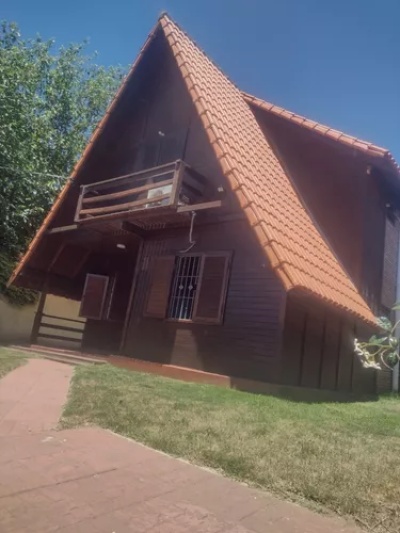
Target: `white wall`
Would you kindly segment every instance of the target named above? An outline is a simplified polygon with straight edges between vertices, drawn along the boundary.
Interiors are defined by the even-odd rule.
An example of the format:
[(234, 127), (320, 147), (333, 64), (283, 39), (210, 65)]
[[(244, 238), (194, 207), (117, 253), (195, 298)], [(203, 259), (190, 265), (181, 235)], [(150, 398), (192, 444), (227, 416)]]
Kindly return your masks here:
[[(36, 310), (38, 304), (21, 307), (12, 306), (0, 295), (0, 343), (29, 343), (31, 331)], [(79, 309), (80, 303), (72, 300), (51, 295), (47, 295), (46, 301), (43, 313), (60, 317), (82, 320), (79, 316)], [(38, 343), (66, 348), (77, 348), (81, 347), (77, 342), (59, 341), (38, 338)], [(81, 336), (73, 332), (62, 332), (52, 328), (42, 328), (40, 332), (77, 338)], [(80, 324), (61, 320), (46, 318), (46, 322), (53, 324), (83, 328)]]
[(30, 305), (22, 307), (12, 306), (0, 295), (0, 343), (25, 343), (29, 342), (33, 322), (37, 305)]

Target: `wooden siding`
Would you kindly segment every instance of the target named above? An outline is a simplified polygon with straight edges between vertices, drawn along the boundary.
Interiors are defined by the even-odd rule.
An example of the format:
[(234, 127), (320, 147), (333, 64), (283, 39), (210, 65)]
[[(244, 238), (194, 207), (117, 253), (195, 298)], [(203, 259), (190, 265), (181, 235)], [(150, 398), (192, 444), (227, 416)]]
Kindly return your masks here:
[(85, 267), (87, 273), (103, 275), (112, 277), (116, 275), (116, 281), (108, 320), (95, 320), (87, 319), (82, 341), (82, 348), (87, 351), (98, 351), (115, 353), (118, 352), (122, 333), (124, 320), (128, 307), (129, 293), (132, 281), (135, 264), (135, 255), (124, 252), (111, 254), (95, 253), (90, 256)]
[(376, 315), (381, 314), (381, 296), (383, 279), (384, 259), (384, 248), (386, 217), (385, 199), (382, 194), (378, 177), (372, 173), (371, 175), (367, 175), (363, 185), (364, 201), (364, 221), (362, 266), (360, 290), (363, 295)]
[(338, 258), (359, 290), (377, 313), (379, 309), (381, 292), (385, 217), (385, 203), (390, 200), (385, 199), (381, 178), (364, 155), (326, 139), (297, 125), (288, 123), (281, 118), (256, 111), (256, 118), (289, 174), (309, 211)]
[[(51, 228), (72, 225), (80, 192), (80, 186), (119, 176), (137, 170), (143, 163), (143, 146), (149, 145), (160, 137), (159, 132), (171, 138), (175, 136), (185, 139), (181, 146), (187, 163), (209, 179), (209, 188), (204, 191), (205, 197), (212, 200), (219, 185), (226, 187), (226, 180), (212, 151), (205, 132), (171, 53), (163, 44), (162, 37), (158, 36), (152, 44), (146, 59), (140, 66), (135, 82), (129, 85), (85, 162), (70, 191), (60, 207)], [(46, 235), (30, 261), (30, 269), (45, 272), (62, 242), (68, 235)], [(40, 288), (40, 277), (30, 273), (36, 288)], [(70, 284), (66, 283), (66, 290), (62, 293), (68, 296), (72, 291)], [(233, 195), (228, 192), (224, 201), (229, 204)], [(172, 153), (170, 146), (167, 153)], [(76, 298), (75, 291), (72, 297)]]
[(164, 235), (162, 240), (146, 241), (142, 266), (140, 273), (124, 350), (124, 354), (143, 359), (194, 368), (217, 373), (276, 382), (276, 370), (279, 359), (282, 314), (285, 299), (284, 292), (245, 222), (236, 221), (203, 226), (195, 228), (194, 238), (197, 242), (193, 252), (227, 251), (233, 254), (223, 325), (208, 325), (153, 319), (143, 317), (144, 304), (148, 288), (150, 259), (155, 256), (176, 254), (187, 246), (188, 231), (177, 231)]
[[(137, 171), (147, 166), (156, 166), (161, 159), (165, 162), (182, 159), (201, 173), (210, 178), (214, 185), (218, 185), (225, 181), (222, 175), (219, 164), (212, 153), (208, 140), (179, 70), (170, 50), (161, 47), (161, 42), (156, 41), (152, 46), (154, 54), (153, 63), (143, 67), (143, 77), (137, 79), (138, 87), (132, 86), (111, 118), (106, 130), (91, 154), (79, 179), (80, 183), (88, 184)], [(63, 207), (56, 225), (72, 223), (72, 214), (78, 198), (79, 190), (77, 187), (71, 198), (74, 208)], [(157, 156), (152, 152), (157, 152), (154, 146), (165, 138), (165, 147), (160, 146), (161, 153)]]
[(372, 332), (361, 329), (356, 329), (354, 324), (330, 309), (324, 307), (312, 300), (295, 293), (289, 293), (287, 300), (280, 372), (278, 377), (283, 384), (294, 386), (300, 386), (317, 389), (327, 389), (343, 392), (376, 393), (376, 371), (363, 369), (354, 353), (353, 344), (355, 335), (365, 338)]
[(396, 300), (396, 296), (398, 268), (399, 238), (399, 231), (400, 225), (398, 220), (391, 221), (386, 217), (385, 232), (384, 259), (382, 289), (381, 301), (383, 306), (389, 309), (393, 306)]

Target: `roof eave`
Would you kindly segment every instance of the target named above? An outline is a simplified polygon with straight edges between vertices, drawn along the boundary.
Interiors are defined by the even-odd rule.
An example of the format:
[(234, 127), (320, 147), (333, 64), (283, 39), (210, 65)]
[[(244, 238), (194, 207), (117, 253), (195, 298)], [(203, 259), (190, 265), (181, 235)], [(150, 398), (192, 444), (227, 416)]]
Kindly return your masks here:
[(369, 142), (351, 136), (343, 132), (339, 131), (317, 122), (313, 121), (286, 109), (268, 102), (248, 93), (242, 91), (243, 98), (248, 104), (267, 112), (271, 113), (299, 126), (301, 126), (320, 135), (359, 151), (369, 156), (382, 158), (388, 161), (393, 171), (397, 174), (400, 180), (400, 167), (393, 156), (388, 149), (379, 146)]
[(104, 115), (95, 128), (81, 156), (74, 167), (70, 177), (57, 197), (50, 210), (27, 249), (24, 255), (16, 266), (7, 283), (8, 288), (22, 271), (34, 252), (49, 226), (67, 194), (73, 182), (76, 178), (84, 164), (96, 141), (104, 129), (110, 116), (142, 59), (145, 52), (153, 40), (160, 26), (160, 20), (165, 15), (161, 15), (157, 22), (149, 34), (139, 53), (112, 100), (111, 101)]

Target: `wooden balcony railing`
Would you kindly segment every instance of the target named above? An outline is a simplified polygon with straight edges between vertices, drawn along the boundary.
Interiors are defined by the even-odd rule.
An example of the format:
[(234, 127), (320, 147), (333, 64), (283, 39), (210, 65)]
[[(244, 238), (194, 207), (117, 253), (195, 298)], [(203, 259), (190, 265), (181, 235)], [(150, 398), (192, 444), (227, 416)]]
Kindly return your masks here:
[(182, 161), (179, 160), (168, 164), (115, 178), (82, 186), (75, 216), (75, 223), (81, 223), (91, 221), (114, 219), (118, 218), (125, 219), (134, 217), (136, 213), (153, 212), (157, 209), (168, 210), (176, 210), (179, 206), (198, 202), (203, 200), (207, 180)]

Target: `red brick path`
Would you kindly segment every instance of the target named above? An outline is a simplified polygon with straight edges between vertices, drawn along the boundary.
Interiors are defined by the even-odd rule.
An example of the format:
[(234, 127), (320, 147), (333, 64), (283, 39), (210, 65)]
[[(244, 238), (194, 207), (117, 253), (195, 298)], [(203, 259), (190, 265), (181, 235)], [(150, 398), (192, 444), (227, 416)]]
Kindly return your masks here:
[(101, 429), (86, 428), (56, 432), (55, 428), (65, 399), (72, 370), (68, 365), (37, 359), (12, 372), (0, 381), (0, 533), (43, 533), (53, 531), (61, 533), (187, 533), (355, 533), (360, 531), (337, 518), (324, 517), (208, 471), (170, 457)]

